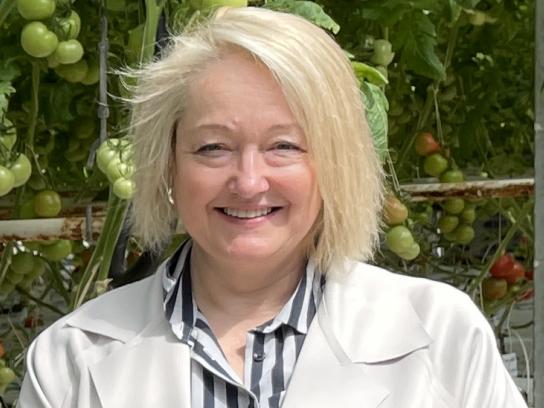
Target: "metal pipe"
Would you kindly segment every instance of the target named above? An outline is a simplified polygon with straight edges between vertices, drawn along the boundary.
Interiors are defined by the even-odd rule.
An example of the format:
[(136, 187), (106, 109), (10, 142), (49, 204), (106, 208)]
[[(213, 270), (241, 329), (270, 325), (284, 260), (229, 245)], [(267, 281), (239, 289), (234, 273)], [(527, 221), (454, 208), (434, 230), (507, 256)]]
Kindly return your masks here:
[(535, 122), (534, 126), (535, 152), (534, 164), (535, 170), (535, 199), (534, 222), (535, 234), (534, 241), (535, 245), (534, 268), (534, 336), (533, 347), (534, 375), (534, 408), (544, 408), (544, 274), (544, 163), (544, 96), (542, 92), (544, 82), (544, 0), (538, 0), (535, 5), (535, 79), (534, 88)]

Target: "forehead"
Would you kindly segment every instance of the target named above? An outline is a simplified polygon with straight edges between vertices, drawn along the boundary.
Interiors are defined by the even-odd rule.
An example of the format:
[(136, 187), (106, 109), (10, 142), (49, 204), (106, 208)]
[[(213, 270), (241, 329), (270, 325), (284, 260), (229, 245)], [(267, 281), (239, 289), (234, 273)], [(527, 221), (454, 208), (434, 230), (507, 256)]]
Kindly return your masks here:
[(187, 126), (196, 125), (202, 121), (228, 121), (241, 122), (255, 120), (270, 122), (296, 122), (290, 109), (281, 87), (269, 69), (261, 62), (244, 52), (240, 51), (230, 51), (217, 60), (210, 62), (202, 71), (195, 75), (188, 88), (187, 101), (182, 120)]

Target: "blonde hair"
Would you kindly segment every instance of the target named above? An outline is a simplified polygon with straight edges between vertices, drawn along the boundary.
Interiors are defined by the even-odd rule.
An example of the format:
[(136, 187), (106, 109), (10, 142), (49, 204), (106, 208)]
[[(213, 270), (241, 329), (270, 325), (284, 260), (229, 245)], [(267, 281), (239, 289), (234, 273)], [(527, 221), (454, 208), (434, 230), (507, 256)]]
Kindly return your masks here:
[(138, 82), (130, 101), (133, 106), (132, 132), (134, 144), (135, 177), (136, 189), (133, 200), (132, 229), (148, 249), (160, 250), (172, 234), (172, 226), (177, 217), (175, 208), (169, 199), (170, 177), (173, 150), (172, 145), (176, 121), (180, 118), (186, 105), (187, 91), (192, 79), (211, 61), (220, 59), (222, 54), (233, 46), (243, 50), (267, 66), (281, 86), (291, 110), (305, 133), (310, 153), (315, 164), (319, 189), (322, 199), (322, 208), (318, 219), (310, 232), (308, 254), (323, 273), (333, 266), (341, 265), (345, 258), (364, 260), (371, 258), (378, 239), (382, 201), (383, 172), (370, 135), (360, 91), (350, 63), (342, 50), (327, 33), (299, 16), (259, 8), (221, 8), (203, 25), (189, 29), (179, 36), (175, 36), (163, 57), (134, 72)]

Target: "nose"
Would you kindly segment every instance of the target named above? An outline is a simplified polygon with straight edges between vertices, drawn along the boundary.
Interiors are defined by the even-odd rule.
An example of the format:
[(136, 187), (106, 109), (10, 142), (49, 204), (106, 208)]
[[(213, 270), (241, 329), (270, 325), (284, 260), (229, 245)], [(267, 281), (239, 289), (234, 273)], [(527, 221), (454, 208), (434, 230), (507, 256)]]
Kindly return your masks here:
[(240, 152), (236, 165), (235, 171), (228, 183), (228, 187), (231, 192), (242, 198), (249, 199), (268, 190), (269, 186), (267, 171), (267, 167), (262, 152), (255, 148), (248, 147)]

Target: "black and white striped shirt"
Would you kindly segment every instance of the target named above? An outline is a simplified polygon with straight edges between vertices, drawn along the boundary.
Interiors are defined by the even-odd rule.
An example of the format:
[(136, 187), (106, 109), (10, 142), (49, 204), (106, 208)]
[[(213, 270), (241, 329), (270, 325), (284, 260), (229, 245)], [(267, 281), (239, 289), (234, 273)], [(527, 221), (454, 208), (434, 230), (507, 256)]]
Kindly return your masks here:
[(191, 347), (191, 374), (192, 408), (279, 408), (281, 403), (310, 324), (315, 315), (321, 296), (324, 280), (310, 261), (307, 265), (306, 272), (299, 283), (294, 293), (275, 318), (249, 331), (246, 336), (244, 372), (243, 382), (229, 364), (208, 324), (206, 319), (197, 308), (192, 295), (190, 265), (190, 255), (192, 244), (189, 240), (170, 258), (163, 273), (164, 305), (165, 314), (175, 335), (183, 342)]

